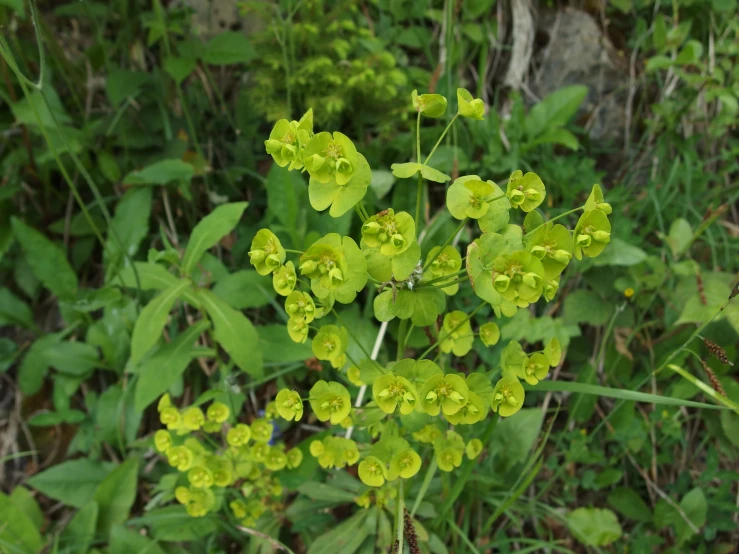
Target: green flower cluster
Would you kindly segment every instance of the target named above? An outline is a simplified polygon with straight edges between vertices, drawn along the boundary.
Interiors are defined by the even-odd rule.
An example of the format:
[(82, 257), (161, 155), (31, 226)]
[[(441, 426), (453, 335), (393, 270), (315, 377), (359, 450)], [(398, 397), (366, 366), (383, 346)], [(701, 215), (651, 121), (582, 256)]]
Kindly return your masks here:
[(317, 459), (320, 466), (325, 469), (336, 468), (342, 468), (355, 465), (360, 460), (360, 455), (356, 443), (350, 439), (339, 437), (328, 436), (322, 440), (315, 440), (310, 443), (310, 454)]
[(408, 479), (414, 476), (421, 469), (421, 458), (405, 439), (395, 436), (390, 436), (382, 438), (372, 446), (368, 455), (359, 463), (358, 474), (362, 482), (371, 487), (380, 487), (387, 481), (393, 482), (399, 478)]
[[(279, 505), (283, 490), (275, 477), (275, 473), (285, 469), (296, 469), (302, 462), (302, 451), (296, 448), (287, 450), (284, 444), (271, 445), (274, 426), (269, 419), (256, 419), (249, 425), (233, 422), (229, 407), (219, 401), (212, 402), (204, 413), (200, 407), (192, 406), (180, 411), (172, 405), (169, 395), (165, 394), (158, 403), (160, 421), (168, 428), (159, 430), (154, 435), (154, 448), (166, 457), (168, 464), (182, 474), (173, 492), (174, 498), (185, 507), (191, 517), (202, 517), (221, 508), (225, 497), (239, 496), (228, 505), (235, 517), (244, 525), (252, 525), (268, 508)], [(272, 417), (279, 409), (279, 403), (267, 407), (266, 415)], [(210, 435), (205, 441), (195, 434), (198, 430)], [(216, 446), (220, 437), (221, 445)]]

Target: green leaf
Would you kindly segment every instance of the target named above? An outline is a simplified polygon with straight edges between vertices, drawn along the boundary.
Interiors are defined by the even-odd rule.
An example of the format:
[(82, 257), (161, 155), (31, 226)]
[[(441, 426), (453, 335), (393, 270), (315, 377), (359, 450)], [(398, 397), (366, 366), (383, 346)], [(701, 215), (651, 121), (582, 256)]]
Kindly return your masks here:
[(260, 349), (263, 354), (264, 362), (282, 363), (295, 362), (306, 360), (313, 357), (312, 349), (309, 342), (302, 344), (296, 343), (291, 340), (289, 336), (285, 325), (277, 324), (270, 324), (272, 325), (257, 326), (256, 330), (259, 336)]
[[(178, 283), (178, 278), (161, 265), (156, 263), (134, 262), (134, 267), (129, 266), (122, 269), (120, 273), (111, 282), (129, 288), (136, 289), (140, 286), (141, 290), (164, 290)], [(189, 289), (182, 292), (182, 298), (189, 304), (195, 307), (199, 307), (199, 301), (196, 295)], [(135, 272), (138, 274), (138, 286), (137, 283)]]
[(567, 296), (564, 303), (565, 319), (566, 323), (570, 324), (579, 323), (586, 323), (590, 325), (597, 326), (605, 325), (609, 320), (612, 313), (612, 309), (611, 305), (601, 299), (595, 292), (582, 289), (574, 292)]
[(273, 163), (267, 176), (266, 184), (268, 212), (273, 216), (291, 233), (295, 233), (299, 214), (306, 190), (304, 179), (298, 171), (292, 171)]
[(33, 495), (28, 489), (22, 486), (18, 486), (12, 490), (10, 497), (11, 502), (16, 506), (16, 508), (25, 514), (37, 529), (41, 529), (44, 522), (44, 516)]
[(641, 522), (648, 523), (652, 521), (652, 513), (649, 507), (639, 494), (632, 489), (627, 487), (617, 487), (608, 494), (607, 502), (621, 514), (633, 520)]
[(679, 218), (672, 222), (668, 235), (665, 240), (669, 246), (675, 259), (679, 258), (687, 249), (691, 243), (693, 238), (693, 231), (688, 221), (683, 218)]
[(150, 527), (153, 538), (163, 541), (171, 541), (179, 543), (196, 540), (202, 537), (216, 534), (218, 527), (217, 520), (206, 517), (200, 518), (192, 518), (185, 510), (184, 506), (178, 505), (152, 510), (142, 517), (128, 522), (134, 525), (145, 525)]
[(419, 172), (422, 167), (420, 163), (410, 162), (405, 163), (395, 163), (391, 165), (392, 175), (398, 178), (409, 178), (413, 176)]
[(138, 372), (139, 377), (136, 385), (135, 400), (136, 411), (142, 411), (172, 386), (180, 376), (194, 357), (202, 354), (201, 350), (194, 346), (195, 342), (200, 335), (210, 327), (210, 322), (202, 320), (194, 324), (165, 346), (159, 350), (139, 367)]
[(52, 342), (45, 346), (42, 354), (45, 360), (47, 365), (53, 367), (63, 373), (76, 376), (82, 376), (87, 374), (93, 370), (99, 363), (99, 359), (97, 349), (93, 346), (85, 343), (75, 342)]
[(70, 409), (65, 410), (60, 410), (56, 412), (49, 412), (37, 414), (30, 418), (28, 425), (37, 427), (52, 426), (63, 423), (74, 424), (82, 422), (86, 418), (86, 414), (78, 410)]
[(11, 222), (14, 235), (22, 247), (25, 256), (34, 274), (53, 294), (62, 299), (75, 298), (79, 282), (62, 249), (38, 231), (28, 226), (17, 218), (12, 218)]
[(44, 542), (38, 528), (23, 510), (13, 502), (12, 498), (0, 492), (0, 546), (4, 552), (35, 554), (42, 550)]
[(660, 55), (651, 57), (647, 62), (646, 67), (646, 72), (652, 72), (661, 69), (666, 69), (670, 68), (673, 64), (673, 60), (666, 56)]
[(380, 169), (372, 170), (372, 177), (370, 182), (370, 186), (378, 199), (382, 199), (391, 189), (395, 182), (395, 179), (393, 175), (390, 171)]
[(89, 502), (75, 514), (61, 534), (59, 543), (63, 551), (72, 554), (86, 554), (88, 551), (95, 537), (99, 509), (97, 503), (93, 502)]
[(647, 256), (646, 252), (637, 246), (628, 243), (618, 238), (612, 238), (611, 242), (601, 255), (592, 259), (593, 266), (622, 266), (629, 267), (640, 263), (646, 260)]
[(240, 270), (219, 280), (212, 290), (214, 294), (228, 303), (232, 308), (241, 309), (261, 307), (267, 305), (276, 295), (272, 285), (272, 279), (268, 276), (263, 276), (254, 270)]
[(414, 326), (423, 327), (433, 324), (446, 307), (446, 296), (441, 289), (434, 287), (428, 287), (413, 291), (414, 310), (411, 319)]
[(181, 182), (179, 181), (189, 182), (195, 172), (193, 166), (179, 159), (166, 159), (154, 163), (140, 170), (129, 173), (123, 180), (123, 184), (130, 185), (165, 185), (174, 181)]
[(44, 351), (51, 345), (59, 341), (59, 336), (51, 334), (37, 340), (31, 345), (20, 366), (19, 370), (18, 381), (21, 391), (27, 396), (32, 395), (38, 392), (49, 369), (49, 365)]
[(227, 31), (215, 35), (206, 45), (202, 57), (206, 63), (214, 65), (226, 65), (247, 62), (254, 58), (256, 54), (254, 49), (244, 34), (232, 31)]
[(546, 132), (532, 141), (527, 143), (524, 148), (524, 151), (536, 146), (543, 144), (558, 144), (566, 147), (572, 150), (579, 150), (580, 144), (576, 136), (571, 132), (563, 128), (558, 128)]
[(252, 323), (240, 312), (235, 310), (210, 291), (199, 289), (198, 294), (205, 309), (213, 322), (215, 339), (231, 357), (235, 364), (254, 378), (259, 379), (263, 377), (262, 354), (258, 346), (259, 337)]
[(353, 502), (356, 497), (356, 493), (339, 488), (328, 484), (316, 482), (308, 482), (298, 486), (298, 491), (312, 499), (312, 500), (329, 502), (335, 504), (349, 503)]
[(572, 85), (558, 90), (550, 94), (532, 108), (527, 115), (525, 121), (526, 136), (530, 139), (536, 139), (544, 133), (566, 125), (575, 114), (587, 95), (588, 88), (581, 85)]
[(494, 456), (496, 472), (503, 474), (517, 464), (524, 461), (528, 456), (540, 431), (543, 419), (542, 410), (534, 408), (523, 408), (514, 417), (502, 418), (495, 427), (490, 443), (491, 456)]
[[(707, 503), (705, 495), (701, 487), (695, 487), (684, 496), (680, 502), (680, 507), (693, 524), (699, 529), (706, 524), (707, 516)], [(678, 543), (683, 544), (694, 534), (691, 528), (683, 523), (682, 518), (676, 527)]]
[(117, 204), (111, 226), (108, 232), (104, 254), (104, 264), (106, 268), (106, 283), (117, 272), (123, 263), (126, 255), (133, 257), (138, 250), (141, 242), (148, 235), (149, 227), (148, 223), (151, 212), (152, 200), (152, 190), (148, 188), (136, 188), (128, 191)]
[(612, 388), (595, 385), (565, 381), (551, 381), (545, 380), (538, 383), (535, 387), (524, 384), (524, 389), (528, 391), (547, 391), (581, 393), (646, 403), (666, 405), (671, 405), (705, 409), (722, 410), (728, 410), (728, 407), (709, 404), (643, 392)]
[(112, 527), (110, 535), (109, 554), (130, 554), (134, 553), (157, 554), (165, 554), (165, 551), (155, 542), (143, 535), (120, 525), (116, 525)]
[(185, 275), (189, 275), (207, 250), (215, 245), (235, 228), (248, 204), (247, 202), (239, 202), (226, 204), (219, 206), (204, 218), (194, 227), (182, 261), (182, 270)]
[(621, 537), (622, 533), (621, 527), (615, 514), (611, 511), (607, 509), (593, 508), (586, 508), (582, 507), (570, 512), (567, 516), (568, 527), (577, 540), (584, 544), (592, 546), (605, 546), (612, 543)]
[(369, 534), (368, 526), (366, 524), (366, 520), (370, 514), (370, 510), (362, 510), (357, 513), (336, 526), (313, 541), (308, 550), (307, 554), (322, 554), (330, 552), (340, 552), (343, 554), (354, 554), (359, 548)]
[(116, 107), (129, 97), (135, 95), (137, 91), (150, 81), (151, 77), (149, 73), (141, 71), (132, 71), (124, 69), (113, 68), (106, 78), (106, 92), (113, 106)]
[(93, 499), (99, 505), (99, 514), (97, 522), (97, 532), (107, 536), (112, 526), (125, 522), (136, 497), (138, 470), (138, 459), (128, 459), (111, 471), (99, 485), (95, 491)]
[(426, 165), (422, 165), (420, 169), (422, 175), (425, 179), (439, 183), (444, 183), (451, 180), (450, 176), (445, 174), (438, 170)]
[(34, 328), (33, 314), (30, 308), (27, 304), (17, 297), (8, 288), (0, 287), (0, 327), (9, 326), (21, 326), (27, 328)]
[(197, 64), (197, 59), (189, 57), (175, 57), (172, 56), (165, 58), (163, 66), (165, 70), (174, 80), (179, 86), (194, 70)]
[(63, 503), (63, 504), (80, 508), (84, 506), (93, 498), (96, 489), (110, 471), (110, 465), (83, 458), (54, 465), (41, 473), (34, 475), (26, 483), (46, 496)]
[(131, 351), (130, 364), (137, 364), (159, 339), (170, 312), (175, 302), (191, 284), (185, 280), (178, 280), (177, 282), (152, 299), (141, 311), (134, 326), (131, 341)]

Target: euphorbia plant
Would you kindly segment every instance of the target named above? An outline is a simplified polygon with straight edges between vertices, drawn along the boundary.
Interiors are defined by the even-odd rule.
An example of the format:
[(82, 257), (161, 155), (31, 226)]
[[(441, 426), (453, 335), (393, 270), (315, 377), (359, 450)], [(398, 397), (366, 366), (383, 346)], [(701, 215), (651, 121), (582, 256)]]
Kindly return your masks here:
[[(586, 204), (546, 222), (536, 210), (546, 199), (546, 186), (535, 172), (514, 171), (502, 187), (485, 176), (469, 175), (458, 177), (446, 188), (446, 208), (460, 226), (440, 244), (419, 244), (429, 225), (420, 218), (426, 180), (444, 184), (452, 178), (427, 164), (457, 118), (484, 119), (484, 103), (461, 88), (457, 95), (458, 111), (424, 161), (418, 138), (414, 161), (392, 165), (395, 177), (417, 179), (416, 216), (395, 207), (370, 215), (362, 202), (372, 177), (368, 163), (350, 139), (339, 132), (314, 132), (311, 111), (298, 121), (279, 120), (265, 144), (278, 165), (309, 174), (309, 196), (312, 207), (338, 217), (353, 209), (361, 222), (356, 237), (328, 233), (301, 251), (285, 249), (276, 234), (267, 228), (257, 232), (248, 254), (260, 275), (272, 274), (275, 291), (284, 298), (288, 334), (295, 343), (310, 341), (315, 356), (343, 374), (350, 387), (326, 377), (304, 393), (285, 389), (277, 394), (273, 411), (288, 421), (300, 421), (307, 400), (315, 418), (331, 427), (330, 435), (312, 442), (309, 451), (325, 469), (358, 465), (358, 476), (366, 486), (383, 490), (360, 495), (356, 503), (366, 507), (374, 501), (383, 507), (394, 497), (399, 542), (403, 533), (404, 480), (412, 479), (425, 466), (429, 476), (438, 469), (447, 472), (480, 455), (486, 445), (466, 427), (488, 418), (493, 425), (498, 417), (514, 417), (524, 404), (525, 386), (534, 386), (562, 361), (559, 342), (554, 337), (535, 351), (512, 341), (502, 348), (500, 367), (470, 373), (457, 370), (453, 359), (470, 353), (477, 336), (487, 348), (496, 345), (502, 336), (495, 319), (506, 319), (540, 301), (552, 301), (558, 289), (560, 276), (573, 257), (598, 256), (610, 241), (609, 209), (597, 184)], [(384, 365), (366, 350), (357, 360), (349, 353), (354, 331), (342, 323), (341, 306), (362, 300), (361, 291), (374, 287), (373, 316), (382, 323), (376, 343), (381, 345), (389, 322), (398, 319), (396, 360)], [(442, 117), (448, 101), (440, 95), (411, 95), (419, 130), (423, 117)], [(475, 309), (447, 309), (448, 300), (468, 286), (481, 301)], [(409, 353), (405, 343), (414, 327), (423, 327), (432, 344), (426, 351)], [(281, 449), (253, 447), (242, 455), (270, 470), (270, 455), (281, 458)], [(462, 253), (454, 238), (467, 226), (477, 236)], [(577, 211), (583, 212), (573, 231), (553, 221)], [(184, 467), (188, 453), (164, 450), (177, 467)], [(226, 436), (233, 449), (238, 432), (245, 424), (237, 424)], [(269, 433), (257, 437), (252, 422), (251, 439), (263, 443)], [(161, 420), (177, 419), (170, 409)], [(249, 503), (249, 495), (234, 501)], [(429, 477), (419, 495), (425, 495)]]

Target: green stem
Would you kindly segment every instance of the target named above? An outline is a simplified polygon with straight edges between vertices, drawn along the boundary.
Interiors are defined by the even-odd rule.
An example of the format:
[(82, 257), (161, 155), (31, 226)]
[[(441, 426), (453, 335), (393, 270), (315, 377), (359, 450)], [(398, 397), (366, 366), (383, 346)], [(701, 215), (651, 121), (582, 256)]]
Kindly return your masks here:
[[(441, 136), (440, 136), (432, 150), (426, 159), (423, 165), (427, 165), (443, 139), (451, 128), (454, 123), (459, 116), (459, 114), (455, 114), (455, 115), (450, 121)], [(420, 155), (419, 158), (420, 161)]]
[(417, 191), (415, 219), (416, 228), (418, 229), (420, 227), (421, 209), (423, 194), (423, 178), (420, 171), (418, 174)]
[[(443, 282), (430, 285), (436, 288), (444, 289), (446, 287), (466, 281), (469, 277), (466, 275), (452, 278), (447, 282)], [(425, 287), (419, 287), (420, 288), (427, 288)]]
[(365, 223), (367, 219), (363, 213), (362, 212), (360, 206), (359, 208), (359, 204), (355, 204), (354, 208), (359, 217), (363, 224), (364, 223)]
[(285, 247), (285, 252), (290, 253), (292, 253), (302, 255), (305, 253), (302, 251), (290, 249), (286, 249)]
[(401, 319), (399, 324), (398, 333), (398, 338), (396, 359), (401, 360), (404, 354), (406, 334), (408, 325), (408, 319)]
[(447, 280), (467, 273), (466, 268), (458, 272), (451, 274), (446, 275), (427, 281), (420, 283), (417, 288), (421, 288), (427, 286), (433, 285), (438, 282)]
[(420, 130), (421, 114), (420, 110), (417, 117), (416, 136), (417, 163), (421, 163), (421, 156), (420, 135)]
[(532, 230), (526, 233), (526, 237), (531, 234), (543, 226), (562, 218), (566, 216), (579, 211), (584, 210), (584, 205), (583, 207), (579, 207), (568, 211), (545, 222), (536, 227)]
[(423, 359), (435, 348), (444, 340), (445, 340), (464, 325), (466, 323), (481, 309), (488, 303), (484, 301), (460, 322), (449, 332), (444, 334), (440, 333), (439, 338), (436, 343), (432, 344), (418, 359), (420, 360)]
[(409, 516), (413, 517), (422, 502), (424, 497), (437, 470), (437, 466), (436, 457), (434, 456), (429, 466), (423, 481), (421, 485), (421, 488), (417, 496)]
[(404, 550), (404, 509), (403, 486), (403, 479), (401, 478), (399, 483), (397, 515), (397, 532), (398, 554), (402, 554)]
[(469, 220), (467, 217), (461, 221), (459, 225), (454, 231), (446, 240), (433, 257), (431, 258), (424, 264), (423, 269), (427, 269), (453, 240), (457, 235), (466, 225)]

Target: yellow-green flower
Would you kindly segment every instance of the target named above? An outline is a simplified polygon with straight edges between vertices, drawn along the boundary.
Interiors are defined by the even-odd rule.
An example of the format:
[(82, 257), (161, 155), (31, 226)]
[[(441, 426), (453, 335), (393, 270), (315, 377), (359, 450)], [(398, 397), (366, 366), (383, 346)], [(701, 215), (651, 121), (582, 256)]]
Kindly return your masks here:
[(421, 457), (411, 448), (407, 448), (395, 454), (390, 462), (387, 479), (392, 481), (399, 477), (406, 479), (413, 477), (421, 469)]
[(477, 458), (481, 453), (483, 449), (483, 445), (480, 439), (476, 438), (472, 438), (467, 444), (465, 450), (468, 459), (473, 460)]
[(541, 380), (545, 378), (549, 370), (549, 359), (544, 353), (533, 353), (528, 359), (524, 365), (523, 370), (523, 377), (530, 385), (536, 385)]
[(479, 334), (480, 338), (485, 346), (492, 346), (498, 343), (500, 336), (500, 330), (498, 326), (495, 322), (488, 322), (479, 327)]
[(230, 410), (227, 405), (220, 402), (213, 402), (208, 408), (206, 414), (207, 419), (212, 422), (221, 423), (225, 422), (230, 416)]
[(303, 455), (302, 451), (298, 448), (293, 448), (287, 452), (287, 467), (290, 469), (294, 469), (300, 466), (303, 459)]
[(305, 343), (308, 337), (309, 327), (308, 323), (303, 319), (289, 319), (287, 326), (288, 334), (293, 341), (300, 344)]
[(400, 413), (404, 415), (410, 414), (416, 407), (418, 400), (418, 393), (415, 387), (408, 379), (390, 374), (386, 374), (377, 378), (373, 385), (373, 396), (379, 408), (386, 413), (394, 413), (396, 408), (400, 403)]
[(351, 410), (351, 398), (349, 392), (344, 386), (337, 382), (327, 382), (320, 379), (312, 388), (309, 395), (309, 401), (314, 412), (320, 421), (325, 421), (330, 420), (332, 425), (339, 424), (342, 420), (348, 416)]
[(168, 448), (165, 453), (167, 457), (169, 465), (176, 468), (182, 472), (189, 470), (193, 463), (194, 459), (194, 455), (192, 451), (185, 446), (173, 446)]
[(516, 170), (510, 175), (507, 187), (506, 194), (512, 207), (519, 208), (525, 212), (530, 212), (537, 208), (544, 200), (546, 196), (546, 189), (541, 179), (537, 174), (530, 172), (525, 174), (520, 170)]
[(412, 434), (413, 438), (418, 441), (425, 444), (433, 444), (435, 441), (443, 436), (443, 431), (435, 424), (428, 424), (418, 431)]
[(197, 488), (210, 488), (213, 484), (213, 474), (207, 467), (201, 466), (196, 466), (188, 469), (188, 480), (191, 486)]
[(274, 429), (273, 425), (265, 419), (256, 419), (250, 424), (252, 438), (258, 442), (267, 443), (271, 440)]
[(228, 431), (226, 439), (228, 444), (231, 446), (243, 446), (247, 444), (251, 437), (251, 430), (249, 426), (242, 423), (238, 423)]
[(493, 394), (492, 407), (493, 411), (500, 413), (501, 416), (508, 417), (516, 413), (523, 406), (524, 398), (524, 389), (516, 377), (512, 376), (504, 376), (498, 382), (494, 388)]
[(310, 294), (308, 293), (297, 291), (292, 291), (287, 297), (285, 303), (285, 309), (291, 319), (303, 319), (305, 322), (309, 323), (313, 321), (315, 312), (315, 304)]
[(182, 414), (182, 424), (185, 429), (192, 431), (196, 431), (200, 429), (205, 422), (205, 416), (200, 408), (194, 406), (186, 409)]
[(160, 412), (160, 419), (161, 423), (167, 427), (167, 429), (174, 430), (178, 429), (182, 425), (182, 420), (180, 412), (176, 408), (172, 406), (165, 406)]
[(233, 465), (230, 460), (220, 458), (216, 458), (209, 461), (208, 466), (212, 473), (213, 479), (213, 484), (218, 487), (226, 487), (232, 484), (234, 480), (234, 470)]
[(355, 365), (351, 365), (347, 370), (347, 378), (353, 385), (358, 386), (362, 386), (365, 384), (361, 379), (361, 374), (360, 369)]
[(231, 510), (235, 518), (239, 520), (243, 519), (247, 517), (247, 505), (243, 500), (239, 499), (233, 501), (229, 503), (229, 507)]
[(158, 412), (160, 413), (166, 408), (168, 408), (172, 406), (171, 399), (169, 393), (165, 393), (160, 399), (158, 402), (157, 407)]
[(287, 296), (294, 290), (297, 280), (297, 276), (293, 262), (288, 261), (273, 273), (273, 287), (276, 292), (282, 296)]
[(314, 457), (320, 456), (325, 450), (325, 448), (322, 441), (318, 440), (314, 440), (310, 443), (309, 448), (310, 454)]
[(298, 421), (302, 418), (303, 412), (303, 405), (299, 393), (288, 389), (282, 389), (278, 394), (275, 401), (277, 410), (280, 416), (289, 421)]
[(257, 233), (251, 244), (251, 248), (249, 252), (250, 262), (255, 268), (260, 275), (267, 275), (280, 268), (284, 262), (286, 257), (286, 253), (279, 240), (276, 235), (267, 229), (261, 229)]
[(189, 499), (186, 505), (187, 513), (192, 517), (202, 517), (208, 514), (215, 504), (215, 497), (212, 491), (206, 488), (191, 488), (189, 492)]
[(320, 360), (329, 361), (334, 369), (340, 369), (346, 361), (346, 357), (345, 352), (348, 345), (348, 333), (346, 329), (338, 327), (334, 325), (326, 325), (321, 327), (312, 342), (312, 349), (315, 356)]
[(277, 471), (282, 470), (286, 466), (288, 461), (285, 452), (281, 449), (277, 447), (271, 447), (268, 453), (264, 462), (266, 467), (271, 471)]
[(156, 450), (163, 453), (172, 446), (172, 440), (171, 436), (168, 431), (162, 430), (157, 430), (154, 436), (154, 442)]
[(474, 338), (469, 317), (462, 311), (457, 310), (448, 313), (444, 316), (442, 328), (440, 332), (441, 339), (440, 348), (442, 352), (447, 353), (453, 352), (454, 356), (464, 356), (472, 349)]
[(369, 456), (359, 464), (358, 473), (360, 480), (368, 486), (379, 487), (384, 484), (388, 473), (385, 464), (379, 459), (373, 456)]
[(463, 88), (458, 88), (457, 91), (458, 109), (458, 113), (460, 116), (483, 121), (484, 117), (485, 106), (483, 100), (473, 97), (470, 92)]
[(595, 257), (601, 254), (610, 241), (611, 235), (611, 226), (607, 216), (603, 211), (596, 209), (582, 214), (574, 230), (575, 244), (575, 256), (578, 260), (581, 259), (583, 254), (589, 257)]
[(469, 394), (469, 390), (464, 378), (454, 374), (446, 375), (434, 375), (425, 382), (420, 392), (421, 405), (426, 413), (433, 416), (438, 415), (442, 409), (445, 415), (453, 414), (460, 410), (467, 402)]
[[(429, 252), (426, 259), (427, 265), (430, 260), (433, 260), (430, 265), (424, 272), (423, 281), (428, 281), (440, 279), (447, 276), (452, 276), (460, 271), (462, 263), (462, 259), (460, 254), (455, 247), (448, 245), (437, 255), (441, 247), (437, 246), (433, 247)], [(450, 285), (446, 286), (441, 289), (445, 294), (451, 296), (457, 293), (459, 289), (459, 285), (454, 278), (450, 277), (449, 281)], [(442, 279), (442, 283), (447, 282)]]
[(442, 438), (437, 440), (434, 446), (435, 456), (439, 469), (446, 472), (450, 472), (455, 468), (461, 466), (465, 448), (463, 442), (446, 438)]

